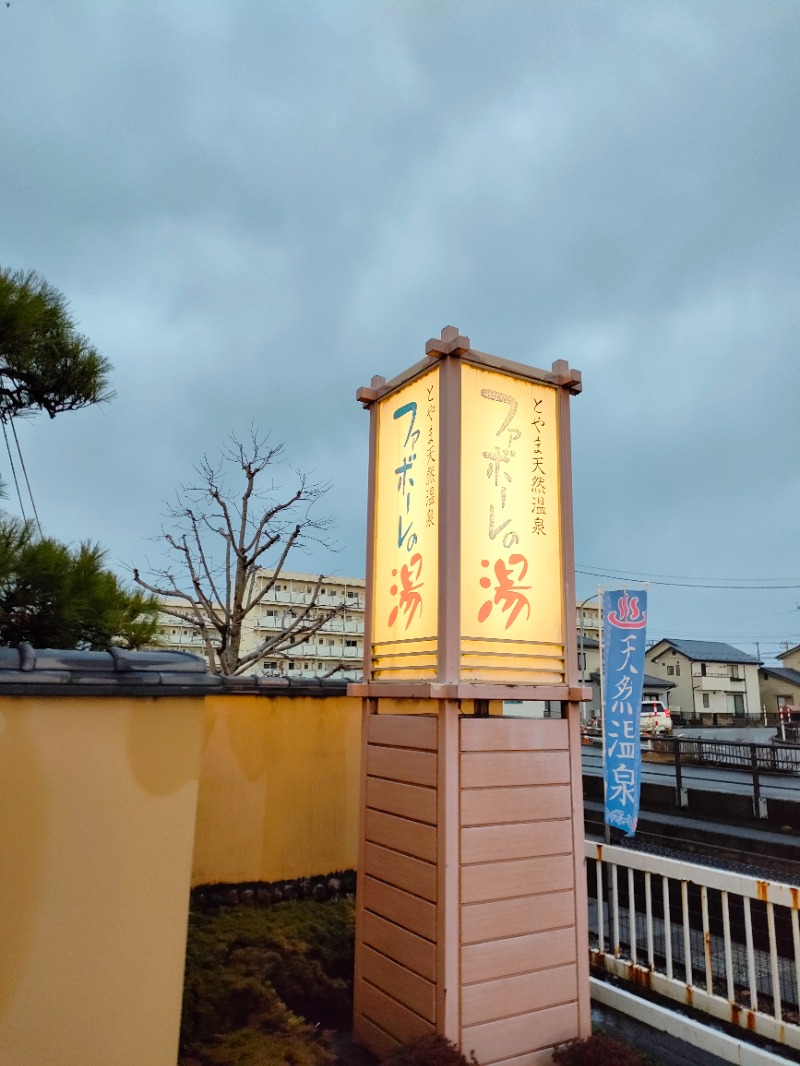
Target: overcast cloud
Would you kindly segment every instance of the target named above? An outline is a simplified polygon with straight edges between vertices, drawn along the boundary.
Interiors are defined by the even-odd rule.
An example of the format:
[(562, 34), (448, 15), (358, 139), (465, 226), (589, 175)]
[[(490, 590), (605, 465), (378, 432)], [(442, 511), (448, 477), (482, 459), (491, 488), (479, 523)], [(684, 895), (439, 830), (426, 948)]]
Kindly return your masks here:
[[(334, 517), (340, 552), (294, 559), (292, 568), (364, 575), (367, 418), (353, 396), (376, 372), (391, 377), (422, 356), (426, 340), (452, 322), (480, 349), (545, 368), (561, 357), (582, 371), (585, 388), (572, 406), (577, 568), (651, 580), (650, 635), (727, 640), (766, 659), (800, 639), (800, 358), (800, 194), (800, 5), (794, 0), (631, 2), (264, 0), (140, 2), (14, 0), (0, 7), (0, 266), (38, 270), (68, 297), (83, 330), (114, 364), (115, 401), (99, 409), (27, 421), (18, 428), (43, 526), (62, 540), (99, 539), (117, 566), (155, 560), (164, 504), (203, 454), (254, 423), (286, 444), (291, 463), (333, 484), (323, 507)], [(783, 584), (781, 589), (713, 590), (654, 583), (734, 578), (740, 584)], [(617, 582), (580, 572), (580, 596)]]

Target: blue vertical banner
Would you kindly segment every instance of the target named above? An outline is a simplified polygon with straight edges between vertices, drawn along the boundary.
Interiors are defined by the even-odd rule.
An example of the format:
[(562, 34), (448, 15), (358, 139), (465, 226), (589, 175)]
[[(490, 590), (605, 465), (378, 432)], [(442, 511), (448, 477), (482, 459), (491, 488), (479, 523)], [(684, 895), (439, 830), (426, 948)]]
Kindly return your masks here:
[(603, 593), (603, 729), (605, 796), (605, 823), (625, 832), (628, 837), (635, 834), (639, 813), (641, 774), (640, 718), (646, 644), (647, 592), (612, 591)]

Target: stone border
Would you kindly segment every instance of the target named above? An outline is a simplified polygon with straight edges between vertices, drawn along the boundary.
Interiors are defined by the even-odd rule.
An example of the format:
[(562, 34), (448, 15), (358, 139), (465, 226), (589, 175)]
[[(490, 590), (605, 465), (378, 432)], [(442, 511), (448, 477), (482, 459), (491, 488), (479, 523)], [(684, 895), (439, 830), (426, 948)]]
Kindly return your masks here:
[(318, 902), (354, 897), (356, 888), (356, 872), (351, 869), (294, 879), (284, 879), (273, 882), (253, 881), (234, 883), (219, 883), (196, 886), (190, 892), (190, 906), (196, 909), (211, 910), (226, 906), (269, 906), (283, 901), (308, 899)]

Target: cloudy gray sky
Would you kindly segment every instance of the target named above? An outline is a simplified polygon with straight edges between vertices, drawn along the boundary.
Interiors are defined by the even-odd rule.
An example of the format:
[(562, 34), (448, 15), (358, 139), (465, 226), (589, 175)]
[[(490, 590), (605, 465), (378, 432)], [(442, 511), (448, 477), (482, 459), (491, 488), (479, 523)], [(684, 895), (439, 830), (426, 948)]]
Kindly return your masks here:
[[(622, 580), (650, 580), (650, 635), (727, 640), (768, 660), (787, 642), (800, 643), (800, 314), (800, 5), (794, 0), (572, 1), (442, 0), (169, 0), (14, 0), (0, 6), (0, 266), (38, 270), (68, 297), (82, 329), (114, 364), (115, 401), (99, 409), (27, 421), (18, 431), (44, 527), (69, 541), (100, 540), (114, 564), (156, 562), (164, 503), (202, 455), (253, 423), (286, 444), (291, 463), (333, 484), (323, 509), (335, 518), (339, 553), (295, 558), (293, 567), (362, 575), (364, 570), (367, 421), (353, 394), (376, 373), (392, 376), (422, 356), (425, 340), (452, 322), (480, 349), (542, 367), (561, 357), (584, 373), (584, 393), (572, 403), (578, 590), (582, 597)], [(745, 589), (685, 587), (736, 583)]]

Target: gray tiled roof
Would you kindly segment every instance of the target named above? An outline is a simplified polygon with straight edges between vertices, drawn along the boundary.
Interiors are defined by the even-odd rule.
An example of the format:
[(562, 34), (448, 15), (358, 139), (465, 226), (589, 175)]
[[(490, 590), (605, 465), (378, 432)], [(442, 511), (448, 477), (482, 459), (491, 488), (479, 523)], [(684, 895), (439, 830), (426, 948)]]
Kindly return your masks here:
[(668, 689), (676, 687), (676, 682), (667, 679), (645, 673), (643, 681), (643, 689)]
[[(643, 676), (643, 691), (662, 691), (676, 687), (676, 683), (670, 680), (645, 673)], [(600, 681), (600, 676), (599, 671), (595, 671), (590, 674), (590, 680), (598, 685)]]
[(767, 666), (762, 668), (763, 673), (787, 682), (793, 685), (800, 686), (800, 671), (789, 668)]
[(743, 652), (727, 643), (721, 642), (666, 638), (662, 638), (658, 643), (666, 642), (691, 660), (696, 661), (747, 663), (757, 664), (761, 661), (755, 656)]
[(194, 695), (199, 697), (209, 693), (249, 691), (269, 693), (288, 690), (312, 694), (346, 692), (346, 681), (340, 680), (267, 678), (254, 675), (224, 677), (208, 672), (204, 659), (183, 651), (128, 651), (116, 648), (107, 652), (36, 649), (24, 643), (16, 647), (0, 648), (0, 695), (33, 695), (33, 690), (50, 695), (74, 695), (77, 691), (86, 695)]

